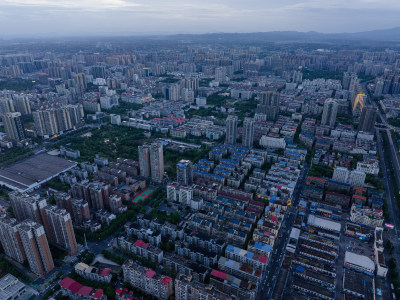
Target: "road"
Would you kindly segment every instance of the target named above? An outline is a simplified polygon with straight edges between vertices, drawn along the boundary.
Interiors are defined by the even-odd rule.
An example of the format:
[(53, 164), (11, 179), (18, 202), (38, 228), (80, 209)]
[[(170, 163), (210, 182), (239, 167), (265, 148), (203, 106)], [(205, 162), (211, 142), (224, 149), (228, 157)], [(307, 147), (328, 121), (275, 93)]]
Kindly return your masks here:
[(297, 206), (311, 165), (305, 164), (301, 171), (300, 177), (297, 182), (295, 189), (292, 196), (292, 206), (290, 207), (285, 215), (279, 234), (280, 235), (277, 241), (274, 246), (273, 251), (270, 257), (269, 263), (267, 267), (265, 276), (258, 293), (257, 300), (262, 300), (271, 299), (274, 288), (276, 284), (283, 261), (284, 256), (286, 247), (289, 240), (290, 233), (297, 213)]
[[(394, 145), (389, 143), (389, 146), (391, 149), (389, 153), (390, 157), (390, 161), (389, 162), (383, 148), (382, 131), (386, 131), (387, 134), (389, 132), (383, 129), (376, 130), (377, 136), (377, 143), (380, 156), (380, 160), (383, 176), (383, 181), (386, 193), (386, 197), (387, 201), (388, 209), (390, 215), (391, 223), (396, 227), (392, 230), (389, 230), (387, 237), (392, 243), (394, 247), (393, 253), (393, 257), (400, 257), (400, 226), (399, 209), (396, 202), (395, 193), (398, 193), (399, 191), (394, 190), (392, 180), (391, 173), (389, 168), (389, 164), (391, 164), (397, 172), (395, 176), (397, 181), (399, 181), (399, 175), (398, 170), (399, 166), (396, 151), (395, 153)], [(400, 261), (398, 258), (396, 261), (398, 270), (400, 268)]]

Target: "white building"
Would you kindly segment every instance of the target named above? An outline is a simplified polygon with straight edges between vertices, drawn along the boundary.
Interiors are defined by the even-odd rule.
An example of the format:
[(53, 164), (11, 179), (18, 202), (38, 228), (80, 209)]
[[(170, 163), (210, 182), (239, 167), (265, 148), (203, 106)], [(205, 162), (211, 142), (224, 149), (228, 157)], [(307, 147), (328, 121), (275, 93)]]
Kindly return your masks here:
[(110, 120), (111, 124), (117, 125), (121, 125), (121, 116), (116, 114), (110, 114)]
[(368, 274), (369, 275), (373, 275), (375, 270), (375, 263), (367, 256), (357, 254), (352, 252), (346, 251), (345, 254), (344, 266), (351, 269)]
[(263, 135), (261, 138), (260, 143), (261, 146), (268, 148), (280, 148), (284, 149), (286, 147), (286, 143), (284, 138), (279, 138), (268, 136)]
[(365, 172), (357, 170), (351, 170), (349, 178), (348, 183), (353, 186), (360, 186), (360, 187), (364, 186), (366, 176)]
[(176, 183), (169, 183), (167, 187), (167, 199), (173, 201), (177, 201), (184, 204), (189, 205), (191, 205), (191, 201), (193, 198), (193, 189), (190, 187), (183, 186), (179, 185)]
[(335, 181), (343, 183), (347, 183), (349, 179), (350, 172), (347, 168), (338, 166), (338, 167), (335, 168), (332, 179)]
[(378, 175), (379, 171), (379, 164), (378, 160), (373, 159), (375, 160), (370, 159), (372, 160), (361, 161), (363, 162), (357, 162), (357, 168), (355, 168), (359, 171), (362, 171), (366, 173), (367, 174)]

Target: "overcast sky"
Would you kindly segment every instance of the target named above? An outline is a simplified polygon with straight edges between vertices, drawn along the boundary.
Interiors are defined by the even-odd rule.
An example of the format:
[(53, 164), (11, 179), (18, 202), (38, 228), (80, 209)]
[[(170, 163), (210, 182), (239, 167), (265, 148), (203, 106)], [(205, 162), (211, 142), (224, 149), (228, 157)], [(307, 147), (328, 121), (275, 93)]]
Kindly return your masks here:
[(400, 26), (400, 0), (0, 0), (0, 36), (27, 35), (78, 35), (97, 34), (101, 35), (114, 34), (155, 34), (226, 32), (258, 32), (280, 30), (314, 31), (325, 32), (354, 32), (395, 27)]

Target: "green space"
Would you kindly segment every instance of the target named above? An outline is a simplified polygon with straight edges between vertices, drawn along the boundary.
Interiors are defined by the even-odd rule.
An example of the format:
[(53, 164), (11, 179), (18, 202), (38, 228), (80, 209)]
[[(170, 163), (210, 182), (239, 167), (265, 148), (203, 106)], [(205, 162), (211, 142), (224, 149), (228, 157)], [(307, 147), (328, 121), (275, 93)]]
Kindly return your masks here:
[(210, 82), (214, 79), (212, 78), (202, 78), (204, 79), (200, 79), (199, 86), (202, 87), (208, 87)]
[(62, 183), (58, 177), (57, 177), (47, 182), (46, 183), (47, 186), (51, 188), (55, 189), (59, 191), (68, 192), (69, 188), (69, 185)]
[(131, 201), (135, 203), (139, 201), (144, 200), (152, 194), (155, 190), (152, 188), (148, 188), (146, 189), (136, 196), (135, 197), (135, 198)]
[(117, 107), (113, 107), (112, 109), (108, 110), (102, 110), (105, 112), (115, 114), (122, 114), (126, 113), (131, 110), (138, 110), (142, 108), (143, 108), (143, 106), (142, 104), (132, 103), (121, 101), (119, 101), (119, 106)]
[(23, 147), (14, 147), (10, 149), (5, 149), (4, 151), (0, 152), (0, 167), (2, 167), (13, 163), (26, 158), (34, 154), (30, 149)]
[(219, 94), (221, 93), (215, 93), (207, 97), (207, 104), (210, 105), (221, 106), (225, 105), (226, 101), (227, 98), (228, 100), (228, 97), (220, 95)]
[(341, 72), (325, 70), (304, 70), (302, 71), (303, 75), (303, 80), (307, 79), (311, 80), (320, 78), (329, 79), (338, 80), (342, 81), (343, 77), (343, 73)]
[(314, 177), (321, 177), (332, 178), (333, 174), (333, 168), (329, 166), (325, 165), (315, 164), (313, 164), (309, 171), (308, 175)]
[(160, 187), (142, 201), (138, 201), (134, 204), (130, 201), (124, 201), (124, 204), (127, 205), (128, 209), (124, 214), (118, 215), (115, 219), (111, 221), (109, 226), (105, 226), (99, 231), (94, 232), (90, 232), (82, 228), (75, 227), (74, 229), (77, 241), (82, 244), (84, 243), (84, 235), (86, 235), (87, 240), (102, 240), (108, 237), (113, 234), (115, 234), (123, 227), (126, 222), (131, 221), (135, 221), (137, 216), (144, 208), (145, 211), (145, 206), (151, 204), (164, 192)]
[(259, 102), (256, 99), (255, 101), (254, 97), (248, 100), (238, 101), (234, 104), (235, 110), (239, 111), (238, 116), (241, 117), (242, 117), (249, 113), (253, 113), (257, 107), (257, 106)]
[(161, 81), (159, 82), (164, 83), (175, 83), (181, 80), (179, 78), (167, 77)]
[(2, 277), (8, 273), (28, 283), (32, 282), (31, 281), (28, 277), (23, 274), (9, 262), (9, 261), (2, 257), (0, 257), (0, 277)]
[(35, 86), (39, 84), (40, 83), (34, 82), (31, 80), (27, 80), (19, 78), (15, 79), (12, 79), (0, 80), (0, 90), (5, 90), (3, 89), (18, 91), (22, 91), (31, 89)]
[(138, 158), (138, 146), (142, 144), (147, 139), (144, 135), (144, 131), (139, 129), (122, 126), (106, 125), (98, 129), (93, 129), (91, 132), (92, 136), (88, 137), (76, 136), (67, 136), (60, 140), (55, 139), (55, 142), (60, 142), (58, 144), (80, 151), (81, 157), (77, 160), (81, 162), (89, 160), (92, 161), (97, 153), (98, 154), (111, 160), (115, 160), (119, 157), (122, 157), (137, 160)]
[(209, 150), (207, 148), (203, 147), (202, 149), (196, 150), (197, 149), (186, 150), (182, 152), (175, 151), (164, 148), (164, 154), (165, 170), (169, 175), (172, 179), (176, 177), (176, 165), (179, 161), (183, 159), (190, 160), (193, 162), (196, 162), (207, 154)]
[(189, 119), (196, 115), (199, 116), (213, 116), (218, 119), (222, 120), (226, 118), (226, 114), (221, 113), (220, 111), (216, 111), (215, 109), (210, 107), (208, 108), (207, 108), (202, 107), (197, 110), (195, 109), (190, 109), (187, 111), (185, 113), (186, 118), (190, 118)]
[(387, 120), (389, 124), (396, 127), (400, 127), (400, 118), (388, 118)]

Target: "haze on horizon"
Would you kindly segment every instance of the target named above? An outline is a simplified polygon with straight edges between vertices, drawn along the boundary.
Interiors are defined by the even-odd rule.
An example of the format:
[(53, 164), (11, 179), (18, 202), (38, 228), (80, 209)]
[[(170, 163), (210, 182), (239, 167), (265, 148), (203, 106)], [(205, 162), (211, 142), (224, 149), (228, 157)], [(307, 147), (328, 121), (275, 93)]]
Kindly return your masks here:
[(292, 30), (299, 31), (315, 31), (327, 33), (354, 32), (391, 28), (399, 26), (400, 0), (332, 0), (328, 1), (320, 0), (222, 0), (218, 1), (206, 0), (89, 0), (0, 0), (0, 37), (25, 36), (74, 36), (118, 34), (122, 35), (147, 34), (204, 33), (219, 32), (258, 32)]

